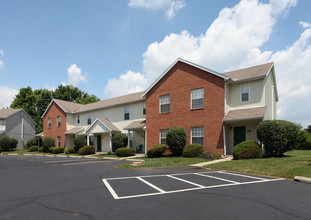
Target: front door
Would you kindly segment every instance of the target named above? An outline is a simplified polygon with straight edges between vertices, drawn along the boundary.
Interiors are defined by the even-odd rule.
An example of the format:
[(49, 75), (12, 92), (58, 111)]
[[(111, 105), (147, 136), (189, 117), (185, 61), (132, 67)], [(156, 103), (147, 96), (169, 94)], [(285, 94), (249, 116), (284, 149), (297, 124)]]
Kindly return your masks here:
[(238, 127), (234, 127), (234, 146), (235, 146), (240, 143), (246, 140), (246, 126), (236, 126)]
[(101, 135), (97, 135), (97, 152), (101, 152)]

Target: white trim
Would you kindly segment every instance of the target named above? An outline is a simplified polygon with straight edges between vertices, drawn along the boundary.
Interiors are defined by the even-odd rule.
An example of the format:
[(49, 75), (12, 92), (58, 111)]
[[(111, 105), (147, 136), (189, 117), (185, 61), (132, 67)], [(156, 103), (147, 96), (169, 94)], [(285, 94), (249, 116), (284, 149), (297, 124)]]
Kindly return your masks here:
[(143, 97), (145, 97), (145, 96), (158, 82), (172, 69), (178, 62), (182, 62), (189, 65), (210, 73), (214, 75), (222, 78), (226, 80), (227, 80), (231, 77), (228, 77), (224, 75), (212, 70), (194, 63), (191, 62), (183, 59), (181, 58), (177, 58), (160, 76), (155, 80), (147, 90), (143, 93)]
[(225, 156), (227, 152), (226, 145), (226, 131), (225, 124), (223, 124), (223, 133), (224, 147), (224, 154)]
[[(244, 84), (240, 85), (240, 102), (245, 103), (250, 102), (250, 84), (248, 83), (249, 84)], [(247, 86), (248, 88), (248, 100), (244, 101), (242, 99), (242, 93), (243, 95), (242, 91), (242, 87), (244, 86)]]
[(86, 134), (92, 126), (98, 121), (103, 125), (110, 131), (108, 132), (112, 132), (112, 130), (103, 122), (98, 118), (96, 118), (96, 119), (85, 131)]
[(45, 111), (41, 117), (43, 120), (43, 118), (50, 107), (53, 102), (54, 102), (66, 113), (68, 112), (63, 108), (62, 107), (60, 104), (59, 105), (55, 99), (52, 99)]
[[(204, 108), (204, 97), (205, 93), (204, 95), (205, 90), (204, 92), (204, 87), (200, 87), (202, 88), (191, 89), (190, 94), (190, 104), (191, 110), (196, 109), (200, 109)], [(203, 90), (203, 106), (198, 108), (193, 108), (192, 103), (192, 99), (193, 101), (192, 96), (192, 91), (199, 90), (203, 89), (201, 90)]]
[[(204, 126), (198, 126), (196, 127), (191, 127), (190, 130), (190, 134), (191, 138), (190, 143), (193, 144), (192, 141), (193, 135), (192, 137), (192, 128), (203, 128), (203, 137), (202, 135), (203, 139), (203, 146), (202, 144), (203, 147), (205, 143), (204, 142), (205, 142), (204, 139), (205, 139), (204, 136)], [(202, 137), (200, 136), (193, 136), (195, 137)]]

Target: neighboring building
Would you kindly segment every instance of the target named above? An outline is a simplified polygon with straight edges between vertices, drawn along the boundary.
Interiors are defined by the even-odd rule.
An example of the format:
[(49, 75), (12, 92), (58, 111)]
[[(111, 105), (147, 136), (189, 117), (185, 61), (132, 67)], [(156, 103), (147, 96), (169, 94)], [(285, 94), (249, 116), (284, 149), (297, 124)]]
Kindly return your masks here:
[(201, 66), (179, 58), (147, 89), (143, 95), (146, 99), (146, 107), (147, 111), (146, 118), (147, 142), (147, 148), (160, 143), (166, 143), (166, 136), (168, 129), (177, 126), (185, 128), (188, 137), (186, 145), (193, 143), (199, 143), (203, 145), (205, 149), (220, 154), (232, 154), (234, 145), (245, 140), (257, 140), (256, 133), (256, 128), (260, 121), (268, 119), (275, 119), (276, 113), (276, 102), (278, 98), (273, 63), (271, 63), (221, 74)]
[(128, 145), (135, 148), (141, 146), (145, 146), (145, 123), (144, 125), (145, 115), (144, 100), (141, 92), (136, 93), (110, 99), (84, 105), (55, 99), (51, 101), (47, 109), (42, 116), (43, 120), (43, 133), (44, 137), (50, 136), (54, 138), (55, 144), (57, 146), (61, 146), (70, 147), (74, 145), (73, 141), (75, 136), (81, 134), (87, 134), (88, 138), (88, 144), (92, 144), (96, 149), (97, 152), (106, 152), (112, 149), (111, 143), (111, 139), (114, 134), (118, 132), (128, 133), (129, 141)]
[(85, 105), (53, 99), (43, 115), (44, 137), (51, 136), (55, 139), (55, 145), (68, 147), (73, 146), (73, 140), (76, 135), (85, 133), (88, 137), (88, 143), (92, 144), (98, 152), (111, 150), (111, 137), (118, 132), (128, 133), (129, 139), (128, 146), (138, 148), (143, 152), (154, 145), (161, 143), (166, 144), (166, 135), (169, 129), (176, 126), (184, 127), (188, 136), (186, 145), (193, 143), (201, 143), (205, 149), (220, 154), (232, 154), (234, 145), (245, 140), (253, 140), (257, 141), (256, 130), (257, 125), (263, 120), (276, 119), (276, 103), (278, 99), (274, 68), (274, 64), (270, 63), (221, 74), (196, 64), (179, 58), (144, 92), (136, 93)]
[(24, 147), (29, 139), (33, 138), (35, 135), (36, 124), (34, 120), (22, 109), (0, 109), (0, 136), (9, 136), (9, 137), (17, 139), (18, 141), (17, 149), (24, 149)]

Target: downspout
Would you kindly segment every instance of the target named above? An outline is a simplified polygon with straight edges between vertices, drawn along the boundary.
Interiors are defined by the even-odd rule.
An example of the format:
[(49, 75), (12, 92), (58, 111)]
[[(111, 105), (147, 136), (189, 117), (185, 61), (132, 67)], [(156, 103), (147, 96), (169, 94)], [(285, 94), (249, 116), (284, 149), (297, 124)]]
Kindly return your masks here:
[(226, 156), (226, 140), (225, 129), (225, 125), (223, 121), (223, 133), (224, 147), (224, 156)]
[(145, 147), (144, 145), (145, 150), (146, 151), (144, 151), (146, 156), (147, 152), (147, 133), (146, 126), (142, 129), (144, 129), (145, 135)]

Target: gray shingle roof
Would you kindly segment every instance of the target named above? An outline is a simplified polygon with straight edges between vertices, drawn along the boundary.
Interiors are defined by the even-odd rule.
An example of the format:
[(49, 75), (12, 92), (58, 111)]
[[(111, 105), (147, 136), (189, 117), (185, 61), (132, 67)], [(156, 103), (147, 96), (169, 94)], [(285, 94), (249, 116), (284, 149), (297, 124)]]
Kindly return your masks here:
[(237, 70), (224, 73), (224, 75), (225, 75), (233, 79), (234, 80), (241, 80), (245, 79), (258, 77), (262, 76), (262, 77), (266, 76), (273, 65), (273, 63), (266, 63), (268, 64), (264, 64), (247, 68)]
[(20, 111), (22, 111), (22, 109), (0, 109), (0, 119), (5, 119), (14, 114)]
[(124, 128), (124, 130), (130, 130), (143, 129), (146, 125), (146, 120), (141, 120), (137, 121), (134, 121)]
[(264, 117), (266, 110), (267, 107), (265, 106), (263, 107), (251, 108), (235, 110), (230, 110), (225, 116), (223, 120), (223, 122), (233, 121), (253, 119), (260, 119), (264, 118)]
[(111, 131), (115, 131), (120, 132), (120, 130), (111, 122), (106, 118), (99, 118), (99, 120), (107, 126)]

